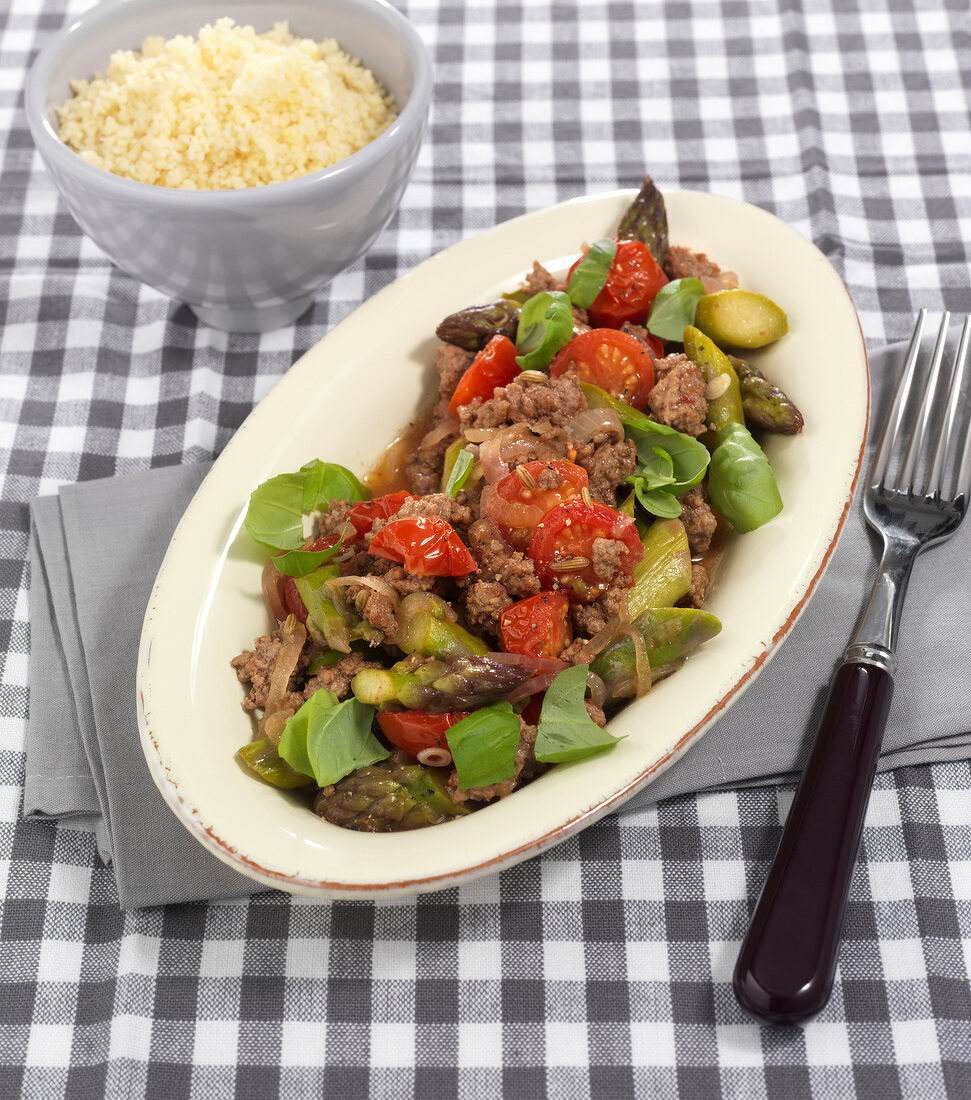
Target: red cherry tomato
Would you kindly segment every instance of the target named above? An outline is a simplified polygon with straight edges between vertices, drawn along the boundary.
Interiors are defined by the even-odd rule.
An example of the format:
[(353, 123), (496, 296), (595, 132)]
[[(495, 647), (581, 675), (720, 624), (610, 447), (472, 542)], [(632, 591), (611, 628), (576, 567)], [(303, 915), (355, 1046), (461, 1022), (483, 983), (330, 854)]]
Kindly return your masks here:
[(500, 635), (502, 649), (507, 652), (541, 657), (556, 658), (572, 642), (572, 632), (568, 614), (570, 601), (563, 592), (544, 592), (514, 603), (500, 614)]
[(494, 388), (506, 386), (522, 373), (516, 361), (517, 349), (509, 337), (498, 335), (493, 337), (477, 355), (458, 383), (449, 404), (449, 411), (455, 414), (460, 406), (468, 404), (477, 396), (485, 400), (492, 399)]
[[(562, 589), (573, 599), (583, 602), (592, 601), (612, 583), (630, 580), (634, 567), (644, 554), (634, 521), (627, 515), (599, 502), (588, 504), (579, 499), (557, 506), (538, 525), (527, 552), (535, 563), (537, 575), (544, 589)], [(619, 559), (609, 576), (599, 576), (594, 568), (594, 544), (597, 539), (612, 540), (619, 544)]]
[(532, 695), (521, 713), (521, 717), (524, 722), (534, 726), (538, 725), (539, 719), (541, 714), (543, 701), (545, 697), (545, 691)]
[[(646, 245), (638, 241), (624, 240), (617, 242), (617, 252), (605, 285), (587, 311), (592, 325), (617, 328), (626, 321), (643, 323), (658, 292), (669, 281)], [(578, 260), (570, 270), (570, 276), (580, 260)]]
[[(292, 577), (284, 575), (281, 577), (283, 601), (288, 611), (296, 616), (299, 621), (306, 624), (308, 611)], [(322, 536), (302, 549), (317, 552), (334, 546), (338, 540), (337, 536)]]
[(499, 523), (506, 534), (517, 532), (531, 532), (548, 511), (567, 500), (578, 498), (589, 484), (588, 473), (584, 468), (564, 460), (535, 460), (519, 466), (483, 491), (482, 509)]
[(477, 570), (478, 566), (466, 547), (449, 523), (437, 516), (416, 516), (389, 520), (372, 539), (369, 548), (370, 553), (403, 564), (408, 571), (416, 575), (435, 576), (464, 576)]
[(555, 357), (550, 368), (550, 375), (555, 378), (570, 369), (574, 370), (580, 380), (591, 383), (638, 409), (646, 407), (649, 394), (654, 385), (654, 370), (652, 357), (641, 341), (629, 334), (608, 328), (596, 328), (574, 337)]
[(404, 490), (357, 503), (351, 508), (348, 517), (358, 539), (371, 530), (374, 521), (379, 518), (386, 519), (394, 515), (399, 511), (406, 500), (415, 499), (411, 493)]
[(387, 711), (377, 713), (378, 724), (386, 740), (396, 747), (415, 757), (422, 751), (429, 748), (438, 747), (448, 749), (446, 731), (459, 721), (468, 716), (468, 712), (454, 712), (439, 714), (432, 714), (415, 711), (403, 711), (397, 712)]
[(666, 351), (663, 340), (648, 332), (642, 339), (647, 343), (650, 354), (656, 359), (665, 357)]

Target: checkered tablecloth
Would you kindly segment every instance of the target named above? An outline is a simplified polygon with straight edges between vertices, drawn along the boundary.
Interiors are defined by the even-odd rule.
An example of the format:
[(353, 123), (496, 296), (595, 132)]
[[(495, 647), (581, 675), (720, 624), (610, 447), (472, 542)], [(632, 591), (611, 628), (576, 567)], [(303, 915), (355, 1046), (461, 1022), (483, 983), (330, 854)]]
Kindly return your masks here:
[(466, 887), (415, 899), (327, 904), (269, 892), (245, 901), (119, 912), (111, 870), (100, 864), (91, 833), (20, 820), (28, 653), (27, 501), (66, 482), (212, 458), (286, 367), (367, 296), (440, 249), (509, 217), (579, 194), (636, 184), (647, 167), (661, 183), (734, 195), (775, 212), (820, 246), (846, 281), (871, 344), (906, 336), (918, 307), (970, 309), (971, 173), (971, 43), (966, 0), (705, 0), (607, 3), (399, 0), (434, 54), (438, 79), (429, 135), (399, 213), (367, 257), (319, 294), (314, 311), (295, 326), (264, 336), (228, 336), (199, 326), (189, 311), (119, 273), (79, 232), (40, 164), (23, 122), (23, 75), (38, 47), (86, 0), (9, 0), (0, 7), (0, 1005), (0, 1096), (69, 1097), (506, 1097), (969, 1098), (971, 1093), (971, 771), (968, 762), (903, 769), (878, 777), (852, 890), (837, 986), (825, 1014), (804, 1028), (763, 1029), (746, 1020), (731, 995), (730, 971), (793, 793), (785, 787), (685, 797), (646, 811), (609, 817), (540, 858)]

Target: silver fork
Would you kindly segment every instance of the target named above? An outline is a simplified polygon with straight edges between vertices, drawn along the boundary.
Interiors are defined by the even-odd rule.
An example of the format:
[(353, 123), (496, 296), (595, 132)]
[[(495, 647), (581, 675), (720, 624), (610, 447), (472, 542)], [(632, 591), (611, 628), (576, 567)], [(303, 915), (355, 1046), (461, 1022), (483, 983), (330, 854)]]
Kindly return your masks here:
[(832, 990), (849, 887), (893, 690), (900, 613), (915, 558), (922, 550), (953, 535), (966, 514), (971, 486), (971, 427), (961, 431), (963, 387), (971, 330), (971, 317), (966, 318), (950, 371), (942, 371), (949, 316), (945, 312), (919, 399), (918, 360), (926, 311), (921, 309), (863, 496), (866, 520), (883, 537), (883, 553), (871, 596), (831, 687), (829, 701), (784, 830), (782, 840), (744, 940), (734, 973), (735, 996), (746, 1011), (768, 1023), (795, 1023), (812, 1017), (824, 1007)]

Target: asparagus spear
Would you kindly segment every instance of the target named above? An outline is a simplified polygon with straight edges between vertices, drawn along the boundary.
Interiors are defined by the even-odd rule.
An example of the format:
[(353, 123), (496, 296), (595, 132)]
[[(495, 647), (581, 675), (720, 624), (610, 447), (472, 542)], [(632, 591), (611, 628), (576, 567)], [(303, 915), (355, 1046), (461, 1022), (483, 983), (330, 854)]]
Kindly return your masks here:
[(489, 654), (458, 657), (446, 660), (431, 659), (424, 662), (415, 654), (388, 669), (366, 669), (356, 674), (351, 683), (352, 693), (363, 703), (380, 706), (396, 702), (408, 708), (433, 713), (440, 713), (474, 709), (501, 698), (531, 677), (535, 670), (526, 666), (506, 663)]
[[(719, 620), (706, 611), (690, 608), (655, 608), (642, 612), (631, 625), (643, 636), (649, 663), (653, 673), (677, 660), (699, 645), (717, 635), (722, 628)], [(607, 689), (607, 702), (633, 696), (635, 689), (635, 649), (633, 639), (625, 635), (607, 645), (591, 664), (591, 671), (601, 677)]]
[(394, 753), (386, 760), (356, 770), (332, 787), (322, 789), (315, 800), (314, 811), (335, 825), (367, 832), (403, 831), (435, 824), (469, 813), (468, 806), (454, 804), (446, 793), (439, 773), (414, 763), (403, 753)]
[(698, 328), (688, 325), (684, 331), (684, 345), (686, 355), (697, 364), (708, 386), (708, 422), (715, 433), (730, 423), (744, 424), (744, 415), (738, 377), (728, 357), (706, 336)]
[(689, 591), (691, 584), (691, 558), (685, 527), (681, 520), (675, 518), (655, 519), (642, 539), (644, 555), (634, 569), (632, 586), (628, 593), (628, 612), (634, 620), (649, 607), (671, 607)]
[(439, 324), (436, 333), (439, 339), (470, 351), (480, 351), (493, 336), (500, 334), (515, 340), (521, 308), (517, 302), (509, 299), (501, 299), (485, 305), (473, 305), (448, 316)]
[(623, 239), (639, 240), (647, 246), (658, 263), (663, 265), (668, 248), (668, 228), (666, 210), (663, 197), (650, 176), (646, 176), (642, 188), (622, 218), (618, 228), (618, 238)]
[(401, 603), (397, 616), (399, 626), (393, 640), (395, 645), (407, 654), (417, 653), (423, 656), (441, 659), (488, 653), (488, 648), (483, 641), (449, 618), (447, 605), (441, 599), (425, 592), (414, 592), (405, 596)]
[(760, 369), (740, 358), (728, 356), (739, 380), (745, 417), (750, 423), (767, 430), (787, 434), (798, 434), (802, 429), (804, 421), (801, 413), (789, 397), (768, 379)]
[(277, 747), (270, 739), (264, 738), (248, 743), (240, 748), (237, 754), (246, 766), (268, 783), (283, 789), (294, 789), (315, 783), (312, 778), (295, 770), (279, 756)]

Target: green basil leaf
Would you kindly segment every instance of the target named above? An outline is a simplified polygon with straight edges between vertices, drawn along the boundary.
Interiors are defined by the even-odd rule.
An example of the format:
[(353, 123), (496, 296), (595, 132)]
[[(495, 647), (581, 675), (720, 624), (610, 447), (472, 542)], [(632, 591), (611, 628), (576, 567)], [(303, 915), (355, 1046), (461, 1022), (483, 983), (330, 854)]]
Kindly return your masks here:
[(766, 456), (747, 428), (737, 423), (729, 423), (718, 433), (711, 459), (708, 488), (712, 506), (740, 532), (755, 530), (781, 512), (783, 504), (773, 472)]
[(683, 342), (684, 327), (694, 324), (696, 309), (698, 302), (705, 292), (702, 282), (695, 278), (681, 278), (667, 283), (658, 293), (653, 303), (645, 326), (650, 333), (665, 340)]
[(332, 558), (341, 550), (343, 541), (351, 524), (346, 523), (335, 546), (318, 551), (295, 549), (274, 558), (273, 563), (278, 573), (293, 577), (303, 577), (313, 572)]
[(597, 240), (580, 260), (570, 277), (567, 292), (573, 305), (586, 310), (592, 304), (605, 286), (617, 253), (617, 242), (610, 237)]
[(645, 456), (645, 460), (637, 470), (636, 476), (642, 483), (642, 487), (646, 490), (652, 490), (674, 485), (676, 481), (672, 456), (660, 446), (654, 446), (652, 455)]
[(522, 354), (517, 357), (517, 362), (521, 369), (541, 369), (549, 364), (556, 353), (572, 339), (574, 323), (570, 299), (566, 293), (559, 291), (537, 293), (525, 302), (521, 311), (516, 340), (517, 348)]
[(309, 513), (320, 509), (327, 510), (331, 500), (348, 500), (356, 502), (369, 499), (370, 493), (350, 470), (336, 463), (326, 463), (316, 458), (300, 468), (305, 475), (302, 506), (304, 512)]
[(539, 720), (535, 748), (536, 759), (542, 762), (557, 763), (579, 760), (599, 753), (609, 748), (620, 740), (596, 724), (590, 717), (584, 704), (589, 666), (583, 663), (560, 672), (546, 691)]
[(682, 512), (682, 507), (675, 494), (665, 488), (652, 488), (646, 484), (644, 479), (635, 474), (627, 478), (627, 483), (633, 487), (637, 501), (651, 514), (663, 518), (678, 518)]
[(448, 496), (455, 497), (465, 484), (470, 474), (475, 461), (473, 455), (467, 450), (463, 448), (457, 452), (455, 460), (445, 486), (445, 491)]
[(511, 705), (502, 700), (476, 710), (450, 728), (445, 735), (456, 769), (459, 790), (496, 783), (516, 775), (516, 756), (520, 740), (521, 724)]
[(314, 693), (289, 720), (284, 728), (278, 748), (279, 755), (295, 770), (313, 776), (320, 787), (335, 783), (357, 769), (387, 758), (391, 754), (374, 736), (371, 729), (375, 708), (361, 703), (352, 697), (342, 702), (330, 691), (322, 689)]
[(275, 550), (289, 550), (297, 548), (304, 542), (303, 525), (303, 495), (304, 473), (290, 473), (275, 476), (262, 483), (251, 493), (244, 524), (251, 537), (258, 543)]

